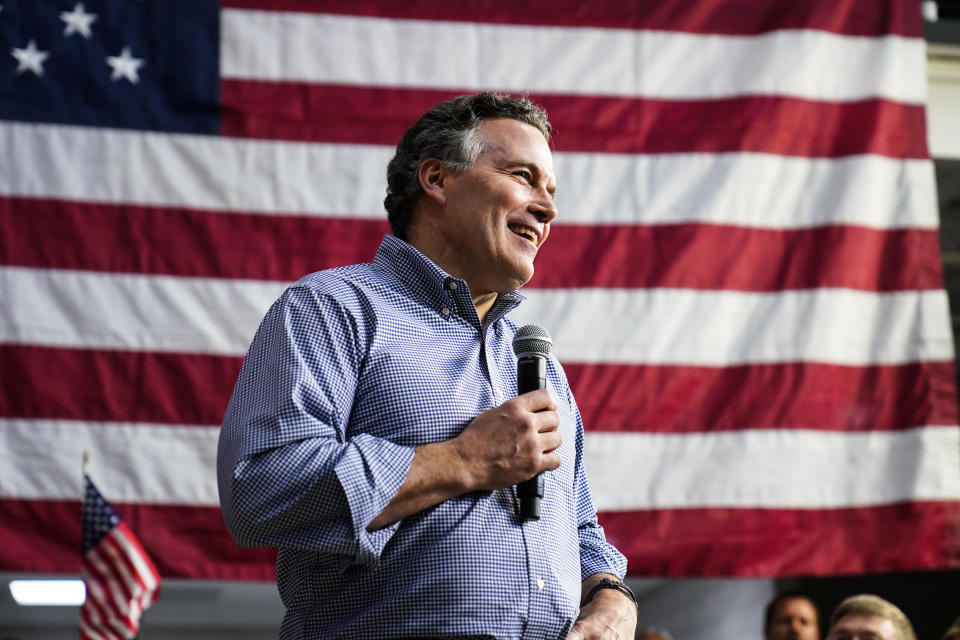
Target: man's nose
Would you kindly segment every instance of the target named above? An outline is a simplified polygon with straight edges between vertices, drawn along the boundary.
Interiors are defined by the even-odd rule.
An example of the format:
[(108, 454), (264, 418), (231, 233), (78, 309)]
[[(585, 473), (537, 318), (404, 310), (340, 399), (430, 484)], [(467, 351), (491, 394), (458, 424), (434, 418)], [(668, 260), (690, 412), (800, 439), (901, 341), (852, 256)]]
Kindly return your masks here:
[(549, 223), (557, 217), (558, 213), (555, 202), (552, 198), (545, 190), (541, 190), (537, 197), (531, 202), (528, 208), (542, 223)]

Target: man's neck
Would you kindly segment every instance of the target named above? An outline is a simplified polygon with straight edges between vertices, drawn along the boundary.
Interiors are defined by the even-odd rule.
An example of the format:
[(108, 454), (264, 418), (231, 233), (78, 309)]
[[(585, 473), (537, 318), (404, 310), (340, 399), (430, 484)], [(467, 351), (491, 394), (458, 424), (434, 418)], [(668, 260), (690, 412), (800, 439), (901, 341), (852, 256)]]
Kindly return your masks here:
[(433, 229), (421, 225), (416, 227), (411, 226), (406, 241), (414, 247), (439, 267), (451, 275), (465, 280), (470, 288), (470, 292), (479, 320), (483, 324), (487, 314), (493, 306), (497, 298), (497, 292), (476, 293), (474, 284), (464, 277), (458, 271), (455, 255), (440, 234), (432, 233)]
[(483, 325), (487, 314), (493, 306), (497, 298), (497, 293), (492, 293), (477, 295), (471, 291), (471, 296), (481, 325)]

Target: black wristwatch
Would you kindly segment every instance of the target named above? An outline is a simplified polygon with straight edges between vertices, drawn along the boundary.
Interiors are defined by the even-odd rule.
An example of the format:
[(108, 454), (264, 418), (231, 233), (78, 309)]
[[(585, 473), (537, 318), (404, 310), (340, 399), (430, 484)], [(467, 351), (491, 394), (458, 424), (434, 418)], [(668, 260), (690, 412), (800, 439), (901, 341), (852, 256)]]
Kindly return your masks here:
[(638, 609), (639, 606), (634, 593), (626, 584), (621, 581), (609, 578), (603, 578), (591, 589), (584, 600), (583, 605), (588, 604), (599, 590), (604, 589), (615, 589), (626, 595), (634, 604)]

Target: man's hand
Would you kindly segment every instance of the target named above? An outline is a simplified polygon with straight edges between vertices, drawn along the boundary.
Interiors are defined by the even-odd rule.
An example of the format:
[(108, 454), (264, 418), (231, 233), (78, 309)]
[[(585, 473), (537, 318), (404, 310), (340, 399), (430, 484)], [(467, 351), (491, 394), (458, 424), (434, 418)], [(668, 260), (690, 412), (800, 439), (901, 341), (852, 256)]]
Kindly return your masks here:
[(466, 475), (465, 483), (469, 490), (494, 490), (522, 482), (543, 471), (557, 469), (561, 463), (560, 455), (554, 452), (562, 444), (562, 437), (558, 431), (559, 417), (555, 400), (547, 390), (537, 390), (513, 398), (479, 415), (450, 443), (459, 456)]
[(471, 491), (500, 489), (530, 479), (539, 472), (558, 468), (561, 464), (560, 455), (554, 452), (563, 441), (558, 431), (559, 417), (553, 396), (546, 390), (537, 390), (516, 397), (479, 415), (452, 440), (418, 446), (405, 481), (390, 503), (367, 526), (367, 531), (373, 531), (457, 495)]
[[(581, 607), (580, 613), (566, 640), (633, 640), (637, 623), (637, 608), (633, 601), (625, 594), (615, 589), (600, 589), (589, 603)], [(585, 591), (598, 581), (589, 579), (585, 583)]]

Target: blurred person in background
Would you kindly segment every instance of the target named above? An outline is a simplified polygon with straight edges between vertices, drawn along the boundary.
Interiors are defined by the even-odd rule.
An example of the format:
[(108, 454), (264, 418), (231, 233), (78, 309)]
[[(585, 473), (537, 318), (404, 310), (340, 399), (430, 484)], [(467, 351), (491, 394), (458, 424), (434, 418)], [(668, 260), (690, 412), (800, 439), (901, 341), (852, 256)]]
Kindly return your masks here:
[(765, 640), (819, 640), (820, 636), (818, 608), (809, 597), (797, 591), (787, 591), (779, 595), (769, 602), (765, 610), (764, 634)]
[(940, 640), (960, 640), (960, 617), (958, 617), (951, 626), (944, 634)]
[(860, 594), (848, 598), (839, 604), (831, 616), (828, 640), (917, 640), (914, 629), (905, 614), (893, 604), (875, 595), (867, 594)]
[(673, 637), (667, 630), (655, 627), (646, 627), (642, 629), (639, 628), (634, 640), (674, 640)]

